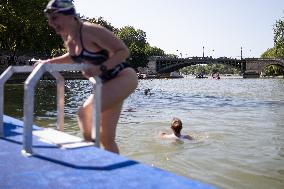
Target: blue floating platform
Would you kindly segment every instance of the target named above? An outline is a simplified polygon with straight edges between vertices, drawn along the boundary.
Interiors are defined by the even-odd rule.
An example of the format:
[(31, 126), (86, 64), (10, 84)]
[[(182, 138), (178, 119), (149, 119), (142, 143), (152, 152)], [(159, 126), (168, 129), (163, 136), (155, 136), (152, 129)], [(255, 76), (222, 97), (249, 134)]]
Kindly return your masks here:
[[(61, 148), (57, 145), (41, 141), (39, 137), (33, 135), (33, 155), (29, 157), (24, 156), (21, 152), (22, 148), (23, 132), (23, 122), (8, 116), (4, 116), (4, 129), (5, 137), (0, 138), (0, 189), (36, 189), (38, 188), (43, 189), (58, 188), (63, 189), (67, 188), (86, 189), (92, 188), (101, 189), (128, 189), (133, 188), (173, 189), (177, 188), (181, 189), (185, 188), (188, 189), (192, 188), (197, 189), (212, 189), (216, 187), (193, 180), (153, 167), (134, 161), (113, 153), (91, 146), (65, 149)], [(34, 130), (41, 130), (40, 127), (34, 126)]]

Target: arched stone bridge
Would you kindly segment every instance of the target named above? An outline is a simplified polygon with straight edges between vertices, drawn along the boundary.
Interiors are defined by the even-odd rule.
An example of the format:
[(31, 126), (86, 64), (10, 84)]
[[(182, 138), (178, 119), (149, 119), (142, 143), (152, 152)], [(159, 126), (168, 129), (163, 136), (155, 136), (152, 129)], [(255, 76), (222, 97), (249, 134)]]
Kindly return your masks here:
[(264, 69), (266, 67), (270, 65), (275, 65), (279, 67), (283, 70), (284, 70), (284, 59), (274, 58), (249, 58), (244, 60), (246, 60), (246, 72), (254, 72), (258, 74), (262, 74), (261, 73)]
[(165, 73), (169, 73), (180, 69), (184, 67), (200, 64), (222, 64), (231, 66), (240, 70), (242, 74), (249, 73), (253, 73), (257, 75), (260, 75), (264, 68), (269, 65), (277, 65), (281, 67), (284, 71), (284, 60), (282, 59), (265, 59), (255, 58), (237, 59), (233, 59), (225, 57), (216, 58), (208, 57), (197, 57), (181, 58), (177, 58), (159, 57), (155, 56), (150, 58), (148, 64), (148, 68), (151, 73), (156, 74)]

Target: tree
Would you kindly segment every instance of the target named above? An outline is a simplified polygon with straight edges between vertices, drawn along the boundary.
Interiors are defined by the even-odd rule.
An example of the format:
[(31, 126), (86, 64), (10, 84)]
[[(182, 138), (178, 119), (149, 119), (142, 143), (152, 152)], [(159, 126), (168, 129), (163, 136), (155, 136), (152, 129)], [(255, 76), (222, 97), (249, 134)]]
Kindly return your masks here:
[(35, 0), (31, 1), (27, 0), (16, 1), (12, 0), (5, 0), (0, 6), (0, 13), (1, 19), (0, 32), (1, 36), (0, 43), (0, 48), (12, 54), (22, 54), (31, 55), (40, 54), (44, 56), (49, 56), (52, 49), (57, 48), (62, 48), (63, 46), (61, 39), (55, 35), (54, 31), (49, 28), (45, 16), (44, 18), (43, 10), (46, 5), (47, 1), (45, 0)]
[(264, 73), (263, 74), (268, 76), (272, 76), (283, 75), (283, 70), (278, 66), (274, 65), (270, 65), (268, 66), (264, 69)]
[(218, 64), (209, 64), (205, 65), (199, 65), (189, 66), (181, 69), (180, 72), (184, 73), (185, 74), (200, 74), (200, 73), (208, 75), (209, 73), (209, 75), (217, 73), (224, 74), (239, 74), (240, 72), (241, 71), (236, 68), (232, 67), (228, 65)]
[(274, 34), (274, 47), (272, 48), (270, 48), (261, 55), (262, 58), (279, 58), (284, 57), (284, 18), (283, 20), (279, 19), (280, 20), (277, 20), (273, 28)]
[(153, 47), (149, 45), (151, 44), (147, 43), (145, 47), (145, 51), (148, 57), (155, 56), (166, 56), (165, 52), (161, 49), (157, 47)]
[(89, 22), (98, 24), (106, 28), (115, 33), (116, 31), (117, 33), (118, 29), (111, 25), (112, 24), (107, 21), (102, 18), (104, 17), (99, 17), (98, 19), (92, 18), (90, 18), (82, 16), (81, 19), (84, 20), (88, 21)]
[(277, 21), (276, 22), (276, 23), (274, 27), (274, 40), (276, 51), (275, 49), (276, 53), (276, 57), (284, 57), (284, 20), (279, 20)]
[[(0, 54), (13, 55), (19, 56), (20, 55), (26, 55), (41, 58), (46, 58), (46, 57), (59, 55), (66, 52), (62, 40), (59, 35), (57, 35), (53, 29), (48, 26), (47, 20), (44, 16), (43, 11), (48, 1), (49, 0), (22, 0), (18, 1), (12, 0), (2, 0), (0, 6)], [(90, 22), (99, 24), (107, 28), (124, 41), (128, 47), (131, 53), (129, 60), (134, 67), (145, 67), (148, 62), (149, 56), (166, 56), (163, 50), (157, 47), (152, 47), (147, 43), (146, 34), (143, 30), (137, 29), (131, 26), (126, 26), (120, 29), (117, 29), (101, 17), (97, 19), (81, 16), (82, 19)]]
[(264, 52), (261, 56), (261, 58), (272, 58), (277, 57), (276, 52), (276, 48), (273, 47), (273, 48), (266, 49), (268, 50)]
[(123, 40), (124, 42), (128, 47), (131, 53), (131, 55), (129, 61), (135, 67), (145, 67), (148, 61), (148, 57), (145, 48), (146, 50), (147, 45), (146, 38), (146, 34), (143, 30), (137, 29), (131, 26), (125, 26), (117, 31), (116, 34), (119, 38)]
[[(261, 55), (262, 58), (284, 58), (284, 19), (280, 19), (276, 21), (276, 22), (273, 29), (274, 33), (274, 47), (272, 48), (270, 48)], [(275, 65), (269, 65), (271, 66), (267, 66), (264, 70), (264, 75), (279, 75), (283, 74), (283, 70), (279, 67)]]

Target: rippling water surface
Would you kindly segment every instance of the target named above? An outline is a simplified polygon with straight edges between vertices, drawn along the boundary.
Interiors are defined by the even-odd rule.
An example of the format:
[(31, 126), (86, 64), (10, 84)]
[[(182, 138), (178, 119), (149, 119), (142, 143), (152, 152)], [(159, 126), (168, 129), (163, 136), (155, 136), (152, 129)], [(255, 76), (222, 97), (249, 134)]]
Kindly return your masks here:
[[(216, 185), (221, 188), (253, 188), (257, 189), (264, 188), (284, 188), (284, 79), (223, 79), (219, 80), (183, 78), (184, 79), (140, 80), (138, 88), (125, 102), (123, 110), (117, 131), (117, 141), (122, 155), (141, 162), (173, 172), (180, 175)], [(77, 108), (91, 91), (88, 81), (71, 81), (66, 83), (65, 108), (65, 127), (67, 132), (80, 136), (76, 121), (75, 115)], [(55, 127), (56, 116), (55, 105), (55, 84), (51, 82), (41, 82), (36, 92), (35, 115), (36, 124), (48, 127)], [(21, 119), (22, 113), (23, 85), (7, 85), (5, 89), (5, 113)], [(176, 142), (169, 140), (161, 140), (157, 136), (160, 131), (169, 132), (169, 123), (174, 116), (182, 119), (184, 125), (183, 134), (190, 134), (196, 139), (192, 141)], [(151, 88), (151, 95), (145, 96), (143, 91), (147, 88)]]

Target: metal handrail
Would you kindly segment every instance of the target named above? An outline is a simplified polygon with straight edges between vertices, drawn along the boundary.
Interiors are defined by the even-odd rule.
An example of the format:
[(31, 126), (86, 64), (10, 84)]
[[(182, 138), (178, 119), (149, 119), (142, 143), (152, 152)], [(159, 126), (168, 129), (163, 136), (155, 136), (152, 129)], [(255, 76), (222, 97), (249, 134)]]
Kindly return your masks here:
[(4, 86), (8, 79), (15, 73), (28, 73), (32, 72), (32, 71), (34, 67), (32, 66), (9, 66), (0, 76), (0, 137), (4, 137), (3, 119), (4, 111)]
[[(32, 129), (33, 123), (34, 101), (34, 93), (35, 87), (37, 83), (40, 79), (42, 75), (46, 72), (50, 73), (56, 80), (57, 86), (57, 109), (58, 113), (57, 118), (57, 128), (63, 131), (64, 123), (64, 79), (58, 71), (78, 71), (90, 68), (90, 66), (86, 64), (41, 64), (36, 67), (31, 66), (27, 69), (22, 69), (24, 66), (19, 66), (16, 68), (8, 68), (0, 77), (0, 85), (3, 95), (5, 81), (6, 82), (15, 71), (22, 72), (32, 72), (25, 81), (24, 90), (24, 122), (23, 145), (23, 154), (28, 155), (32, 155)], [(96, 130), (96, 140), (95, 145), (100, 148), (100, 135), (99, 137), (100, 129), (100, 123), (101, 101), (101, 89), (102, 83), (100, 78), (96, 77), (95, 79), (91, 77), (91, 82), (95, 84), (95, 96), (94, 105), (96, 104), (94, 111), (94, 116), (93, 131)], [(3, 96), (0, 95), (0, 124), (2, 119), (2, 126), (0, 125), (0, 135), (2, 132), (2, 137), (4, 137), (3, 124)], [(2, 97), (2, 104), (1, 102)], [(1, 113), (2, 108), (2, 115)]]
[[(0, 92), (1, 90), (0, 99), (0, 137), (5, 137), (3, 125), (4, 105), (4, 86), (8, 79), (15, 73), (29, 73), (33, 71), (34, 67), (35, 66), (10, 66), (1, 74), (0, 79)], [(51, 74), (56, 80), (57, 86), (57, 112), (58, 110), (57, 118), (57, 129), (61, 130), (62, 132), (64, 129), (64, 98), (58, 98), (59, 97), (64, 96), (64, 79), (59, 72), (52, 72)]]

